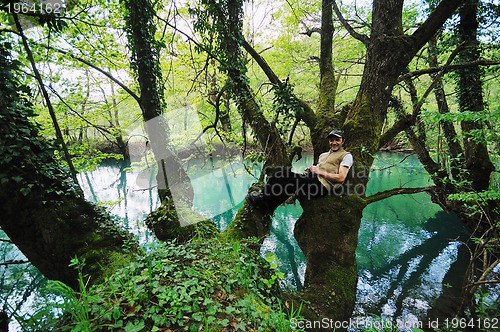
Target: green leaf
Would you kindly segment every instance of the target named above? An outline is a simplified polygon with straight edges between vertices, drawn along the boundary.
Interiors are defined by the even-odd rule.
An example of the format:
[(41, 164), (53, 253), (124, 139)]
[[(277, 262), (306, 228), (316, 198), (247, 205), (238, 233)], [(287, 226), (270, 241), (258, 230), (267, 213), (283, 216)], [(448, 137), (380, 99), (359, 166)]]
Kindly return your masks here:
[(267, 262), (269, 262), (272, 269), (274, 269), (278, 268), (278, 257), (273, 252), (267, 251), (265, 254), (265, 258)]
[(195, 313), (192, 316), (192, 317), (194, 320), (199, 322), (203, 320), (204, 316), (203, 313), (199, 312)]
[(123, 327), (123, 320), (120, 320), (116, 322), (113, 326), (115, 328), (119, 328)]
[(23, 179), (21, 176), (13, 176), (12, 179), (17, 183), (19, 183), (24, 180)]
[(114, 307), (113, 309), (112, 316), (114, 320), (118, 320), (121, 316), (121, 312), (119, 308), (118, 307)]
[(140, 332), (145, 326), (145, 322), (141, 320), (142, 321), (137, 322), (137, 324), (135, 324), (131, 322), (127, 323), (124, 330), (126, 332)]
[(21, 188), (20, 191), (23, 195), (23, 196), (27, 196), (31, 191), (31, 188), (27, 187), (23, 187), (25, 188)]
[(245, 331), (246, 329), (246, 323), (243, 321), (242, 321), (235, 326), (236, 328), (236, 329)]

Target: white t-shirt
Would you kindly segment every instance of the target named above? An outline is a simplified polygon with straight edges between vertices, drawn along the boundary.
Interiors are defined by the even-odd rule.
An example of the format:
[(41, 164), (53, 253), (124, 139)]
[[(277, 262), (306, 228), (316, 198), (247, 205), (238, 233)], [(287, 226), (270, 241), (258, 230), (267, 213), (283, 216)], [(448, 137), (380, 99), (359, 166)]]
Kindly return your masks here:
[(345, 155), (340, 164), (340, 166), (344, 166), (349, 168), (352, 167), (353, 163), (353, 158), (351, 154), (350, 153), (346, 155)]

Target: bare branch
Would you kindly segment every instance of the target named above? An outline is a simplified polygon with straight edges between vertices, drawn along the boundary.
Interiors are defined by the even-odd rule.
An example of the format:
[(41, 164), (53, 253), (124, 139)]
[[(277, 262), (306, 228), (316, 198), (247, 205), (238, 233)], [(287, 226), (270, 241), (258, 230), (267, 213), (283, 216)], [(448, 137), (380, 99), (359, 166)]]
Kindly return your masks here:
[[(386, 144), (392, 139), (400, 132), (409, 128), (414, 125), (417, 118), (420, 114), (421, 108), (425, 101), (428, 96), (433, 90), (440, 81), (446, 71), (450, 69), (451, 63), (457, 55), (463, 48), (464, 44), (462, 43), (455, 49), (449, 57), (445, 65), (439, 67), (441, 69), (435, 77), (418, 102), (413, 106), (413, 110), (412, 114), (402, 117), (387, 131), (381, 136), (379, 147), (381, 147)], [(406, 76), (405, 80), (409, 80), (410, 78)]]
[(352, 37), (360, 41), (364, 44), (366, 45), (369, 43), (369, 39), (366, 35), (360, 34), (357, 32), (355, 30), (347, 21), (343, 16), (339, 9), (337, 4), (336, 1), (332, 1), (333, 7), (334, 10), (338, 18), (344, 27), (349, 33)]
[(221, 142), (225, 145), (224, 141), (220, 134), (218, 129), (217, 128), (217, 123), (219, 122), (220, 114), (220, 107), (221, 99), (224, 93), (228, 90), (229, 86), (226, 84), (219, 92), (216, 97), (214, 106), (216, 112), (214, 122), (203, 129), (201, 133), (197, 136), (197, 138), (192, 141), (191, 145), (193, 145), (201, 138), (204, 133), (210, 129), (214, 129), (214, 130), (221, 141)]
[(424, 93), (417, 104), (414, 107), (413, 113), (417, 116), (420, 114), (420, 111), (423, 104), (428, 96), (432, 91), (441, 79), (443, 77), (445, 70), (447, 70), (451, 63), (457, 55), (463, 48), (466, 45), (463, 43), (459, 44), (449, 57), (447, 61), (440, 72), (435, 76), (431, 84)]
[(309, 37), (311, 37), (313, 33), (321, 33), (321, 29), (316, 27), (312, 27), (314, 28), (306, 28), (306, 30), (305, 31), (300, 33), (300, 34), (307, 35)]
[(500, 280), (484, 280), (482, 281), (478, 281), (473, 283), (472, 285), (477, 286), (487, 284), (495, 284), (500, 283)]
[(73, 54), (67, 51), (46, 45), (39, 45), (47, 49), (55, 51), (64, 55), (67, 55), (73, 59), (78, 61), (94, 69), (102, 74), (107, 77), (125, 91), (132, 97), (136, 100), (139, 105), (141, 105), (140, 98), (137, 94), (130, 89), (123, 83), (116, 78), (111, 74), (88, 61)]
[(166, 20), (162, 18), (157, 15), (156, 17), (161, 21), (164, 22), (165, 26), (167, 26), (173, 29), (177, 32), (178, 32), (185, 37), (189, 41), (193, 43), (199, 48), (205, 52), (212, 58), (216, 60), (218, 62), (224, 64), (224, 62), (219, 58), (212, 53), (212, 52), (197, 41), (188, 34), (177, 28), (177, 27)]
[[(264, 72), (268, 78), (271, 83), (277, 86), (282, 86), (283, 84), (280, 78), (276, 75), (272, 69), (261, 55), (245, 40), (243, 40), (243, 47), (252, 57), (257, 63)], [(314, 112), (308, 104), (294, 95), (293, 97), (298, 101), (302, 109), (303, 110), (298, 112), (297, 117), (304, 121), (308, 127), (313, 128), (316, 122), (316, 117)]]
[(378, 171), (381, 171), (392, 168), (392, 167), (396, 167), (398, 165), (402, 164), (405, 160), (414, 155), (415, 155), (415, 153), (412, 153), (405, 155), (400, 161), (391, 165), (384, 167), (375, 169)]
[(73, 113), (81, 119), (91, 127), (96, 129), (102, 133), (107, 134), (111, 134), (111, 133), (108, 129), (93, 123), (88, 120), (77, 111), (69, 105), (59, 93), (51, 86), (49, 86), (49, 88), (64, 105)]

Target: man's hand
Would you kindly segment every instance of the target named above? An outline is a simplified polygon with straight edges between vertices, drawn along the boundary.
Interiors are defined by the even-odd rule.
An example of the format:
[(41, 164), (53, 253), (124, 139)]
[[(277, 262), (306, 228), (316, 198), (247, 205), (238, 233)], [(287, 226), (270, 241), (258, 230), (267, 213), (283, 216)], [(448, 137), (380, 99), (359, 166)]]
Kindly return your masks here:
[(321, 171), (318, 166), (312, 165), (306, 170), (315, 174), (322, 175), (321, 172)]
[(341, 166), (339, 168), (339, 172), (338, 174), (332, 173), (330, 173), (324, 170), (321, 170), (318, 166), (312, 165), (308, 168), (310, 170), (309, 171), (313, 173), (321, 176), (329, 181), (340, 183), (344, 182), (347, 176), (349, 169), (349, 167)]

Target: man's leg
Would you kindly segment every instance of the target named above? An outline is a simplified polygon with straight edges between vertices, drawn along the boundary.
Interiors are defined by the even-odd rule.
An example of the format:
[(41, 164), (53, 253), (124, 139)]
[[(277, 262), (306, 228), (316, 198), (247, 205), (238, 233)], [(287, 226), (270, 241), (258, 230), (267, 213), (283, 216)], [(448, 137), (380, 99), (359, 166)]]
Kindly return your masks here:
[(263, 189), (262, 196), (263, 202), (267, 208), (274, 209), (286, 201), (288, 198), (296, 193), (300, 180), (299, 180), (303, 175), (291, 172), (289, 169), (282, 172), (277, 172), (271, 177), (269, 179)]
[(307, 176), (303, 176), (298, 178), (297, 187), (297, 197), (300, 199), (304, 199), (309, 200), (316, 197), (320, 197), (325, 196), (329, 194), (329, 190), (321, 184), (316, 174), (308, 174)]
[(303, 174), (294, 173), (290, 171), (290, 168), (282, 168), (275, 172), (273, 176), (270, 177), (263, 189), (263, 193), (254, 192), (250, 193), (246, 198), (250, 203), (251, 205), (268, 209), (274, 209), (286, 201), (290, 196), (295, 195), (299, 198), (308, 200), (315, 197), (320, 197), (328, 195), (329, 193), (328, 189), (324, 187), (318, 179), (317, 175), (311, 173)]

